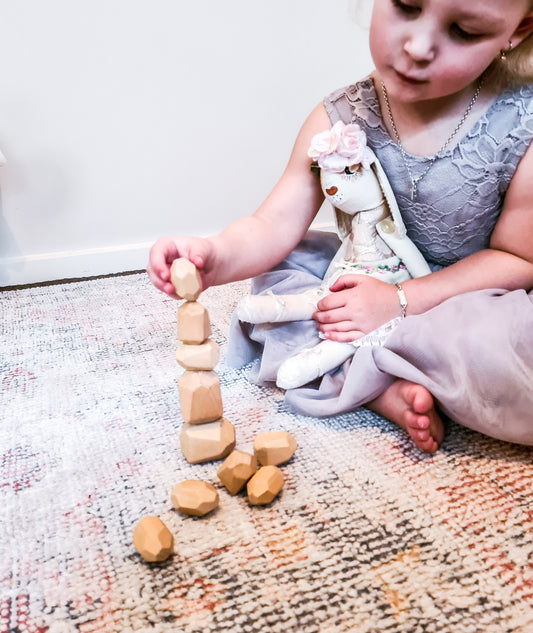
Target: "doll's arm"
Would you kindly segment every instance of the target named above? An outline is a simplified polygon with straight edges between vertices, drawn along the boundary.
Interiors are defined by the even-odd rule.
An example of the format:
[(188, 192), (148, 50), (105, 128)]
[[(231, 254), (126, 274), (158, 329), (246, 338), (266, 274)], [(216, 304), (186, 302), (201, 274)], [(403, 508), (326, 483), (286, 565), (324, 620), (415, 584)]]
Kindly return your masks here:
[(377, 224), (377, 230), (380, 236), (389, 247), (402, 261), (413, 278), (423, 276), (432, 272), (417, 246), (405, 235), (401, 237), (393, 221), (389, 219), (385, 219)]
[(321, 295), (319, 287), (298, 294), (284, 295), (276, 295), (271, 292), (264, 295), (247, 295), (240, 300), (236, 308), (236, 314), (240, 321), (250, 323), (271, 323), (306, 320), (311, 319), (317, 307), (317, 303)]

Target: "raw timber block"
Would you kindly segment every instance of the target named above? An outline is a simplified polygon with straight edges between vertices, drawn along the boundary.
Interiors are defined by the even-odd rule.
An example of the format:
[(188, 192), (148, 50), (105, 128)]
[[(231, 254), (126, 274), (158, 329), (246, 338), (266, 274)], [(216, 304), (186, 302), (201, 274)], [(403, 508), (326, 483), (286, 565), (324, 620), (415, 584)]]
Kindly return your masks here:
[(204, 306), (196, 302), (185, 302), (178, 307), (177, 314), (177, 339), (186, 344), (198, 345), (204, 342), (211, 334), (211, 330), (208, 312)]
[(200, 425), (186, 423), (182, 425), (180, 436), (180, 442), (182, 453), (188, 462), (192, 464), (201, 463), (224, 458), (232, 451), (235, 446), (235, 428), (228, 420), (222, 418), (219, 420)]
[(171, 492), (171, 501), (174, 508), (184, 514), (192, 516), (202, 516), (210, 512), (218, 506), (219, 502), (219, 496), (217, 491), (214, 486), (206, 482), (198, 480), (185, 480), (175, 485)]
[(176, 360), (185, 370), (200, 371), (208, 371), (213, 370), (219, 360), (219, 347), (214, 341), (208, 339), (203, 343), (198, 345), (184, 344), (180, 345), (176, 351)]
[(200, 275), (196, 267), (187, 258), (178, 258), (171, 264), (170, 275), (171, 282), (175, 289), (177, 295), (182, 298), (188, 301), (196, 301), (202, 290), (202, 284)]
[(133, 530), (133, 545), (137, 551), (145, 561), (152, 562), (158, 562), (166, 560), (173, 553), (173, 536), (163, 522), (157, 516), (145, 516), (138, 521)]
[(251, 505), (264, 505), (270, 503), (280, 491), (284, 484), (282, 471), (276, 466), (272, 465), (268, 465), (260, 468), (252, 477), (248, 482), (247, 487), (248, 500)]
[(296, 441), (292, 435), (285, 431), (277, 431), (275, 432), (266, 432), (257, 434), (254, 440), (254, 453), (259, 463), (264, 466), (269, 465), (279, 465), (289, 460), (295, 452), (297, 446)]
[(257, 459), (252, 455), (235, 449), (225, 460), (218, 469), (217, 474), (218, 478), (231, 495), (235, 495), (245, 486), (248, 481), (257, 470)]
[(193, 424), (200, 424), (216, 420), (222, 417), (223, 409), (219, 378), (215, 372), (211, 371), (185, 371), (178, 379), (178, 388), (182, 417), (184, 421)]

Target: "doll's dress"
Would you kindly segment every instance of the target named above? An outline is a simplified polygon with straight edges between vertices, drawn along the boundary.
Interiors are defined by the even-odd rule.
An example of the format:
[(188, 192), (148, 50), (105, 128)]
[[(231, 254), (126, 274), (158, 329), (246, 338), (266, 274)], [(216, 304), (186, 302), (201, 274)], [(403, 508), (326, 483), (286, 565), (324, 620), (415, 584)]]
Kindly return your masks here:
[[(328, 416), (353, 409), (380, 395), (398, 377), (424, 385), (433, 395), (443, 413), (460, 424), (502, 440), (533, 445), (533, 292), (494, 289), (456, 295), (428, 312), (404, 319), (381, 347), (362, 347), (342, 366), (309, 385), (285, 392), (286, 402), (297, 411), (314, 416)], [(490, 237), (502, 208), (505, 193), (517, 166), (533, 139), (533, 85), (505, 90), (457, 142), (442, 151), (418, 186), (417, 199), (410, 200), (410, 181), (399, 149), (384, 127), (380, 106), (371, 77), (336, 91), (323, 100), (332, 124), (339, 120), (358, 123), (367, 135), (367, 142), (379, 158), (394, 191), (408, 233), (434, 271), (488, 246)], [(226, 362), (235, 366), (250, 364), (250, 378), (259, 383), (274, 382), (281, 362), (298, 351), (315, 345), (320, 341), (313, 321), (252, 325), (239, 323), (235, 316), (232, 320)], [(319, 284), (340, 244), (336, 234), (311, 231), (292, 253), (276, 267), (252, 280), (252, 293), (295, 294)], [(429, 158), (406, 155), (414, 178), (426, 169)]]

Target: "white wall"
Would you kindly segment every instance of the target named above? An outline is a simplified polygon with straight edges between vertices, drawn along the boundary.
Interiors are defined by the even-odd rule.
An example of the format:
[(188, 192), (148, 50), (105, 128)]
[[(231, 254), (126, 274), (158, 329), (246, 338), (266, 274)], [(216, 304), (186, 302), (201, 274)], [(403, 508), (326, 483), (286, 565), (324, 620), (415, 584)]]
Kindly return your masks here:
[(356, 80), (371, 69), (366, 32), (354, 18), (354, 0), (226, 0), (91, 0), (0, 0), (0, 148), (8, 161), (0, 170), (0, 286), (144, 268), (149, 246), (159, 235), (174, 233), (208, 235), (238, 217), (253, 211), (282, 172), (297, 132), (307, 113), (331, 90)]

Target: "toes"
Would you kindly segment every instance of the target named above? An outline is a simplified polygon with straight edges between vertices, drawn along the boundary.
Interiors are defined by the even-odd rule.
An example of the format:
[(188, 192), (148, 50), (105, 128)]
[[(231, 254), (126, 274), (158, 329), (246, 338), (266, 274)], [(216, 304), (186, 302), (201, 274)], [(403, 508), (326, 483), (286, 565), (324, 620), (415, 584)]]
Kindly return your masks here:
[(428, 430), (414, 430), (409, 432), (409, 434), (412, 438), (414, 440), (421, 442), (427, 442), (428, 439), (432, 439), (434, 438), (430, 438), (430, 435)]
[(425, 452), (429, 453), (433, 453), (437, 451), (438, 447), (437, 443), (434, 439), (430, 438), (429, 439), (428, 441), (423, 443), (424, 444), (418, 448), (420, 448)]
[(413, 407), (414, 411), (420, 414), (425, 414), (429, 412), (433, 408), (434, 404), (433, 398), (429, 392), (424, 388), (419, 386), (419, 388), (416, 392), (415, 396), (413, 400)]
[(435, 429), (433, 429), (430, 418), (426, 416), (421, 416), (415, 413), (409, 411), (405, 413), (406, 430), (417, 447), (421, 450), (428, 453), (432, 453), (436, 452), (438, 448), (438, 444), (435, 437)]
[(433, 453), (437, 451), (438, 445), (436, 441), (428, 434), (428, 436), (424, 438), (420, 437), (421, 438), (413, 437), (411, 434), (411, 437), (416, 447), (423, 451), (427, 453)]
[(406, 391), (406, 398), (408, 402), (410, 402), (412, 408), (415, 413), (422, 414), (426, 414), (431, 411), (434, 405), (433, 398), (432, 396), (426, 388), (417, 384), (409, 384)]
[(420, 415), (414, 412), (410, 411), (405, 411), (405, 421), (408, 427), (417, 430), (429, 430), (430, 426), (430, 421), (429, 417)]
[(423, 451), (427, 453), (433, 453), (437, 451), (438, 445), (434, 439), (430, 436), (428, 432), (418, 431), (420, 432), (410, 432), (409, 434), (414, 443), (416, 447)]

